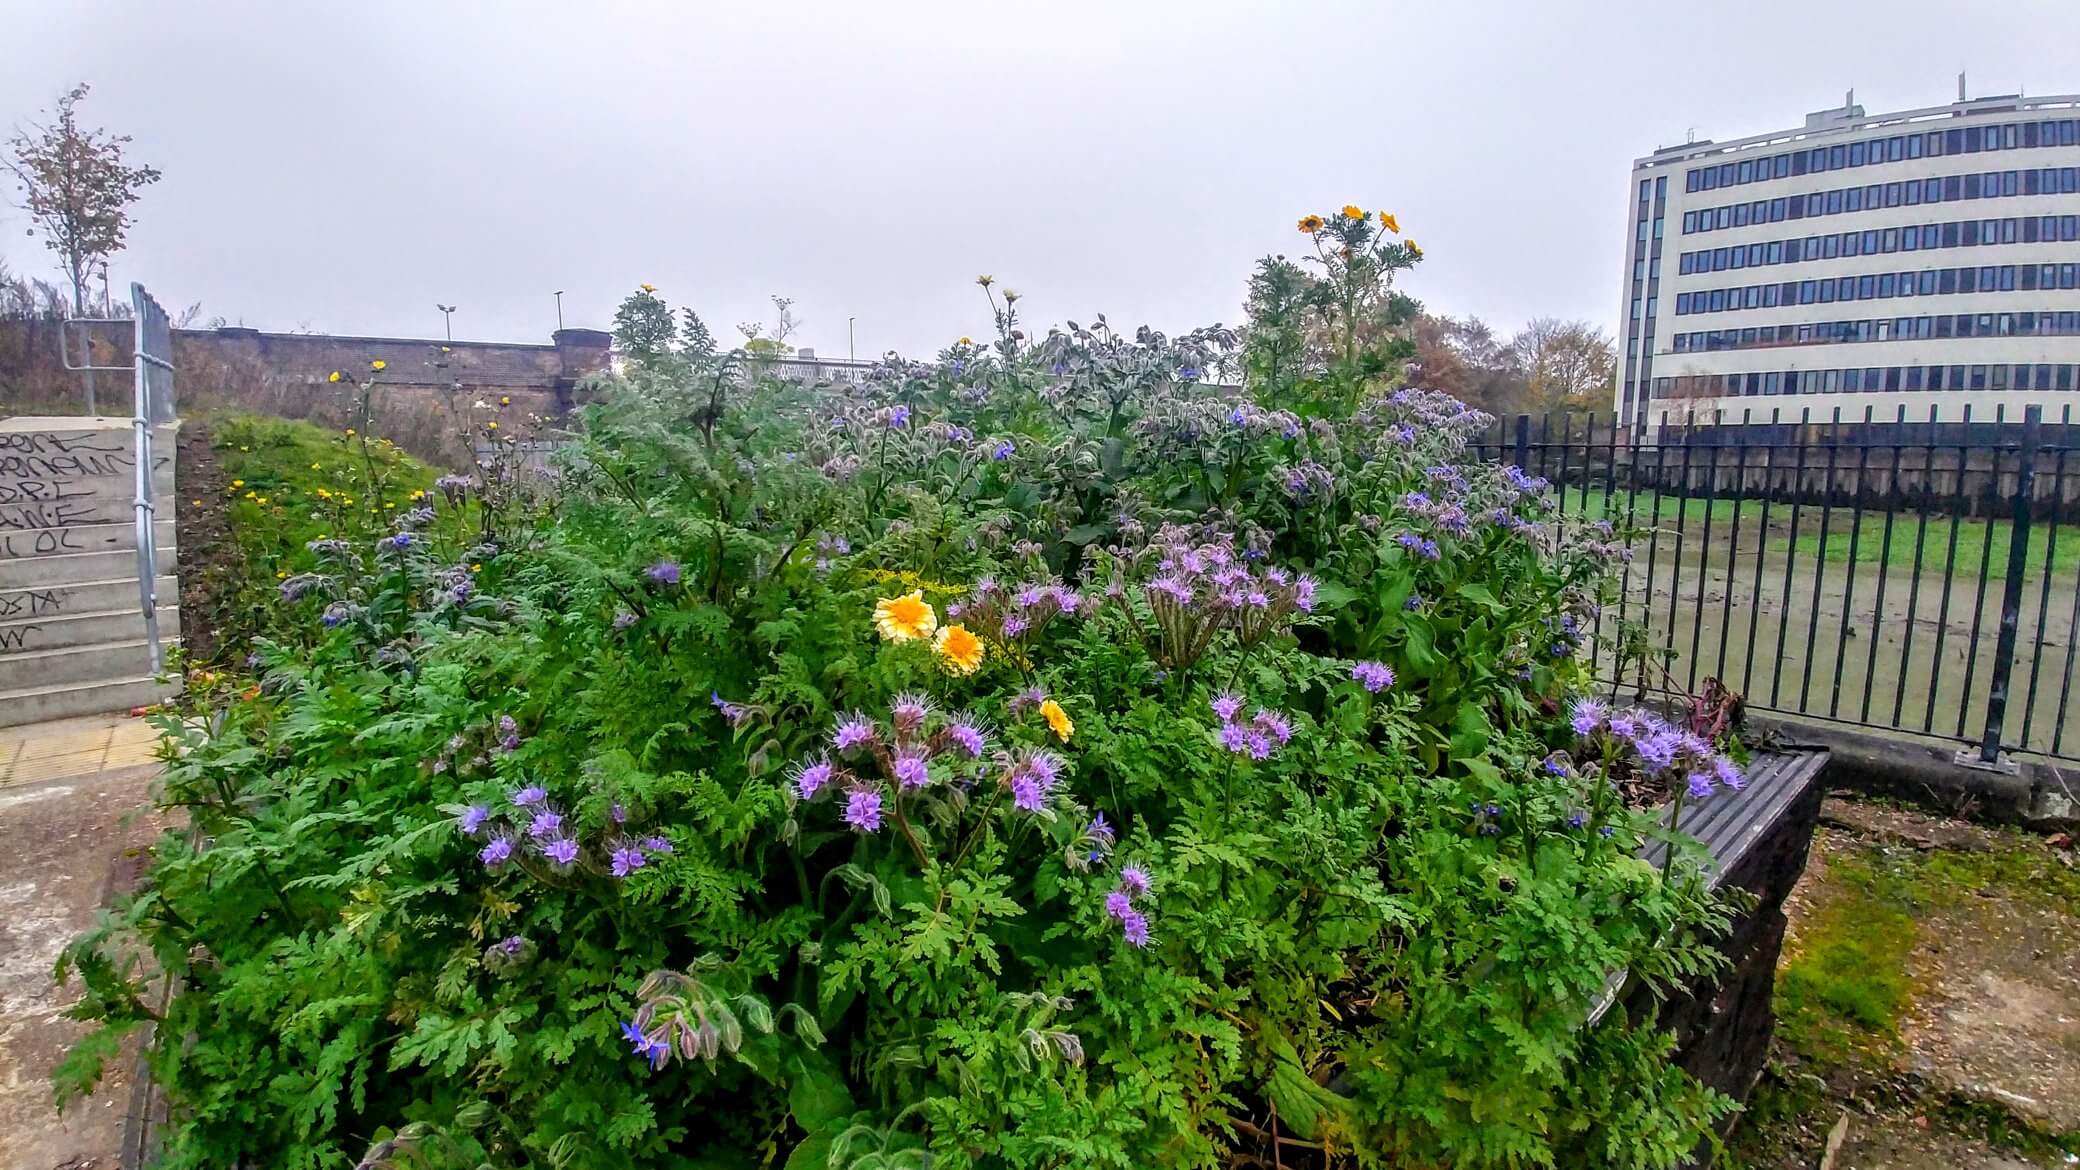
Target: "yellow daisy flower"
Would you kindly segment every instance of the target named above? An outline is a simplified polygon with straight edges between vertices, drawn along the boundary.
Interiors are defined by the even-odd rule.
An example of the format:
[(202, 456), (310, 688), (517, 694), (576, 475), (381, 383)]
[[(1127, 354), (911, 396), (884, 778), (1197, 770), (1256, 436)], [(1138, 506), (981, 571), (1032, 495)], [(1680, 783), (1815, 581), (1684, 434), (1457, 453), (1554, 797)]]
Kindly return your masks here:
[(971, 675), (978, 669), (984, 659), (985, 647), (979, 638), (959, 624), (950, 624), (940, 629), (933, 643), (934, 649), (950, 672), (960, 675)]
[(1417, 258), (1421, 258), (1424, 254), (1422, 250), (1413, 239), (1404, 238), (1403, 242), (1404, 246)]
[(898, 597), (878, 599), (874, 614), (874, 622), (881, 636), (891, 642), (904, 642), (930, 637), (938, 627), (937, 616), (931, 605), (923, 600), (922, 589)]
[(1069, 740), (1074, 731), (1074, 723), (1063, 708), (1051, 698), (1044, 701), (1039, 708), (1039, 712), (1058, 739), (1064, 742)]
[(652, 293), (656, 292), (656, 285), (644, 281), (639, 287), (643, 293)]
[(1367, 213), (1363, 210), (1355, 205), (1345, 205), (1342, 209), (1342, 214), (1346, 217), (1353, 220), (1363, 220), (1367, 218)]
[(1396, 216), (1382, 211), (1379, 216), (1379, 221), (1384, 229), (1395, 234), (1399, 234), (1400, 230)]
[(335, 370), (329, 374), (328, 381), (332, 383), (339, 383), (342, 379), (342, 375), (341, 371)]
[(1324, 225), (1324, 220), (1319, 215), (1309, 214), (1301, 218), (1297, 224), (1298, 230), (1304, 233), (1312, 234), (1320, 231)]
[(383, 359), (374, 359), (370, 364), (372, 369), (376, 371), (381, 371), (385, 369), (387, 364)]

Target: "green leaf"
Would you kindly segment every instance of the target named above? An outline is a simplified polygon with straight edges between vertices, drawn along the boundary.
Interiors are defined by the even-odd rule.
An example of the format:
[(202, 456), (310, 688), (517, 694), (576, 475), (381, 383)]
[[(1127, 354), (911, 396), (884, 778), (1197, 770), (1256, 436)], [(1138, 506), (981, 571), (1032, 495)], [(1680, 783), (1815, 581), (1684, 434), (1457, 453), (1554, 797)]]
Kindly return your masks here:
[(1483, 710), (1474, 703), (1461, 703), (1452, 723), (1451, 751), (1454, 758), (1463, 760), (1479, 756), (1484, 752), (1492, 737), (1492, 728)]
[(1469, 582), (1459, 586), (1454, 590), (1454, 594), (1496, 613), (1505, 612), (1506, 608), (1487, 586), (1477, 582)]
[(788, 1087), (789, 1106), (798, 1126), (812, 1132), (851, 1115), (856, 1107), (847, 1085), (834, 1062), (821, 1051), (800, 1054), (793, 1059), (795, 1075)]

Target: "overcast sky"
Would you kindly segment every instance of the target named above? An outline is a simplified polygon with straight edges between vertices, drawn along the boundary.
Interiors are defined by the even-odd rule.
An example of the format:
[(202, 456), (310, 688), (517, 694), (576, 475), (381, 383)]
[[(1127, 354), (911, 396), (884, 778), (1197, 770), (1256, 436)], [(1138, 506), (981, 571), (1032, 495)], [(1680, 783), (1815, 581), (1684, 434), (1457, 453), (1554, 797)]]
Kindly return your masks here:
[[(1947, 102), (1962, 68), (1974, 93), (2080, 93), (2080, 0), (1454, 0), (1392, 3), (1038, 2), (528, 4), (124, 2), (0, 0), (0, 126), (32, 119), (74, 81), (92, 82), (88, 120), (134, 136), (134, 158), (161, 168), (114, 278), (142, 280), (165, 302), (266, 329), (438, 337), (437, 301), (454, 304), (457, 337), (546, 341), (560, 288), (568, 324), (606, 326), (621, 295), (646, 280), (735, 340), (735, 322), (771, 317), (770, 293), (796, 297), (797, 343), (842, 356), (854, 316), (859, 354), (922, 353), (991, 326), (973, 277), (986, 272), (1024, 294), (1030, 322), (1108, 317), (1173, 330), (1240, 319), (1244, 280), (1257, 257), (1297, 246), (1296, 217), (1349, 203), (1392, 209), (1429, 257), (1403, 287), (1437, 312), (1480, 314), (1505, 330), (1541, 314), (1615, 323), (1629, 161), (1686, 134), (1725, 139), (1792, 126), (1852, 88), (1871, 113)], [(0, 254), (18, 271), (51, 272), (20, 211), (0, 208)]]

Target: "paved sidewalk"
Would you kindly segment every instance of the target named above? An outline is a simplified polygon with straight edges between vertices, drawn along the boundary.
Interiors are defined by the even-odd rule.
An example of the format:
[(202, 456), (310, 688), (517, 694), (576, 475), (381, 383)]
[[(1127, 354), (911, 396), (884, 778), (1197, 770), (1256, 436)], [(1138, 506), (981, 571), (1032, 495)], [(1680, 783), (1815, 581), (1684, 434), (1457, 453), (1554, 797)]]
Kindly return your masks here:
[(83, 717), (0, 729), (0, 789), (36, 782), (90, 776), (105, 770), (155, 762), (156, 730), (141, 718), (118, 714)]
[(156, 836), (164, 821), (150, 809), (150, 795), (160, 771), (152, 756), (157, 733), (141, 719), (106, 715), (0, 730), (0, 1166), (8, 1170), (116, 1170), (129, 1091), (130, 1055), (113, 1064), (100, 1090), (59, 1117), (53, 1108), (47, 1076), (85, 1026), (61, 1017), (79, 993), (76, 982), (60, 989), (50, 979), (57, 953), (144, 864), (143, 850)]

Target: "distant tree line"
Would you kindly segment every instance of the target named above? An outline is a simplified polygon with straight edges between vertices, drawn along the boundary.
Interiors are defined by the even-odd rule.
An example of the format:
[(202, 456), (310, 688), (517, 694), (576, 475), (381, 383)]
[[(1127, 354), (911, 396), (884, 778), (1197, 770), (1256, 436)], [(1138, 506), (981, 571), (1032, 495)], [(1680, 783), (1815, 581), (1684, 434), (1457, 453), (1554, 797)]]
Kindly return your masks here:
[(1494, 414), (1612, 411), (1616, 373), (1616, 350), (1610, 335), (1592, 324), (1547, 317), (1535, 318), (1506, 340), (1478, 316), (1457, 318), (1425, 312), (1414, 321), (1415, 355), (1407, 365), (1408, 383), (1450, 394)]

